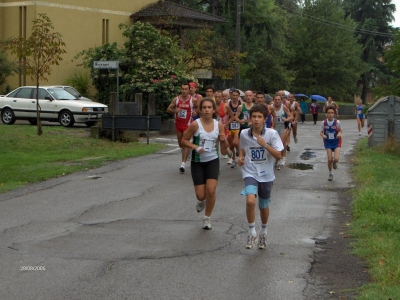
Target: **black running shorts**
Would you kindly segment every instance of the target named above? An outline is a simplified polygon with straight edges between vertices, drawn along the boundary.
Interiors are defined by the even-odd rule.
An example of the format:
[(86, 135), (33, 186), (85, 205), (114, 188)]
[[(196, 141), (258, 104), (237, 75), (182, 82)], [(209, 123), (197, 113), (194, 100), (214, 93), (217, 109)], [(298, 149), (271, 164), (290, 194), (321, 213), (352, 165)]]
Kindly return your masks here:
[(206, 184), (206, 180), (209, 179), (213, 179), (218, 180), (219, 172), (219, 158), (214, 159), (208, 162), (197, 162), (191, 161), (191, 173), (194, 185), (201, 185)]

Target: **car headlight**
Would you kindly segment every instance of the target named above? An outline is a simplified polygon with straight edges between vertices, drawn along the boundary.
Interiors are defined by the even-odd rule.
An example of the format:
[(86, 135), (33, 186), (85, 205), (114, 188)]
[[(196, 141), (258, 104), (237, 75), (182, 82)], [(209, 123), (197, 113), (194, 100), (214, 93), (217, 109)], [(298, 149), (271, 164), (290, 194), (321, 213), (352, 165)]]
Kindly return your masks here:
[(82, 112), (93, 112), (93, 108), (89, 107), (83, 107), (82, 110)]

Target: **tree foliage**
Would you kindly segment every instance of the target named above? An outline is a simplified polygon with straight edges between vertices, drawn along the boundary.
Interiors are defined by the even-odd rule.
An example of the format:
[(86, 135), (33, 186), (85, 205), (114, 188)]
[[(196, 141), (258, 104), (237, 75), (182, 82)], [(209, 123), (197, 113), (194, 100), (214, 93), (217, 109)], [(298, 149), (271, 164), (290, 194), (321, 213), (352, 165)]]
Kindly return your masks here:
[(294, 54), (291, 63), (292, 69), (297, 72), (297, 76), (293, 83), (293, 90), (309, 94), (313, 93), (332, 96), (337, 99), (346, 100), (351, 99), (356, 91), (356, 82), (363, 70), (363, 66), (360, 56), (363, 50), (353, 35), (354, 30), (356, 26), (353, 21), (344, 17), (344, 12), (340, 5), (340, 0), (334, 1), (327, 0), (313, 1), (307, 0), (302, 9), (292, 21), (293, 35), (291, 41), (291, 48)]
[(241, 76), (247, 79), (251, 89), (261, 90), (269, 93), (273, 93), (277, 90), (290, 88), (292, 82), (295, 76), (295, 72), (287, 68), (291, 52), (291, 48), (287, 46), (290, 32), (288, 19), (281, 16), (285, 15), (283, 10), (275, 5), (273, 1), (267, 0), (251, 1), (245, 2), (243, 20), (244, 18), (242, 33), (242, 50), (247, 54), (243, 61)]
[(391, 73), (390, 79), (384, 84), (380, 84), (373, 90), (374, 100), (390, 95), (400, 96), (400, 30), (397, 30), (394, 37), (393, 42), (388, 48), (385, 52), (384, 57), (384, 61), (386, 66)]
[(38, 95), (39, 82), (42, 80), (48, 81), (46, 76), (51, 75), (51, 67), (54, 65), (59, 65), (59, 63), (62, 59), (62, 54), (66, 53), (64, 48), (65, 44), (62, 40), (62, 35), (57, 32), (53, 32), (54, 27), (49, 17), (45, 14), (39, 14), (39, 18), (33, 20), (33, 24), (30, 36), (26, 39), (22, 37), (13, 37), (7, 40), (5, 48), (11, 51), (11, 53), (16, 55), (18, 59), (18, 64), (23, 73), (31, 76), (31, 79), (35, 82), (37, 87), (36, 94), (37, 126), (37, 134), (41, 136), (42, 132), (40, 117), (40, 107)]
[(348, 0), (344, 0), (343, 3), (346, 15), (350, 16), (357, 24), (355, 35), (358, 39), (363, 48), (361, 57), (365, 64), (365, 68), (358, 80), (358, 85), (362, 88), (361, 97), (364, 103), (370, 90), (377, 85), (378, 79), (382, 80), (388, 78), (389, 71), (385, 69), (384, 64), (381, 59), (385, 48), (391, 41), (393, 32), (393, 28), (389, 25), (394, 19), (393, 14), (395, 10), (395, 6), (391, 0), (362, 0), (358, 1)]
[(183, 40), (184, 48), (181, 52), (181, 58), (184, 64), (187, 73), (192, 74), (194, 70), (204, 69), (213, 71), (214, 76), (224, 79), (229, 79), (234, 77), (238, 59), (243, 58), (245, 54), (237, 52), (230, 47), (229, 41), (223, 36), (219, 35), (217, 31), (205, 25), (203, 28), (188, 30), (186, 30)]
[(6, 78), (15, 72), (15, 64), (7, 58), (7, 56), (5, 52), (1, 50), (0, 51), (0, 86), (4, 84), (6, 82)]
[(78, 54), (76, 58), (82, 57), (84, 66), (91, 69), (91, 78), (93, 84), (99, 92), (99, 100), (104, 103), (108, 103), (109, 93), (116, 90), (115, 70), (110, 70), (92, 69), (93, 61), (104, 60), (119, 60), (120, 91), (127, 96), (131, 96), (137, 93), (142, 93), (146, 96), (150, 93), (155, 93), (157, 96), (157, 114), (165, 114), (166, 107), (170, 102), (180, 91), (180, 87), (181, 83), (194, 80), (194, 77), (188, 75), (182, 62), (178, 45), (169, 37), (161, 35), (155, 28), (148, 23), (137, 22), (132, 25), (121, 24), (119, 28), (123, 29), (123, 34), (127, 39), (123, 46), (119, 47), (116, 43), (112, 44), (107, 44), (98, 47), (85, 50)]

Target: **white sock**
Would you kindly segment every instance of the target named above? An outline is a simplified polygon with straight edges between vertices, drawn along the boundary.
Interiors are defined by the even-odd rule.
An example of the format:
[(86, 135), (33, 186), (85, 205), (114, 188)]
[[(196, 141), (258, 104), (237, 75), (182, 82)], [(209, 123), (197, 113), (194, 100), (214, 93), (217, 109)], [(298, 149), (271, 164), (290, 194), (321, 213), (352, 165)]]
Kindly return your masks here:
[(255, 226), (255, 222), (253, 223), (249, 223), (249, 234), (252, 234), (254, 236), (258, 235), (256, 233)]
[(181, 167), (185, 168), (185, 162), (182, 162), (181, 165)]
[(210, 217), (206, 216), (204, 216), (204, 219), (206, 219), (210, 220)]
[(267, 234), (267, 224), (262, 224), (261, 232), (259, 233), (263, 234)]

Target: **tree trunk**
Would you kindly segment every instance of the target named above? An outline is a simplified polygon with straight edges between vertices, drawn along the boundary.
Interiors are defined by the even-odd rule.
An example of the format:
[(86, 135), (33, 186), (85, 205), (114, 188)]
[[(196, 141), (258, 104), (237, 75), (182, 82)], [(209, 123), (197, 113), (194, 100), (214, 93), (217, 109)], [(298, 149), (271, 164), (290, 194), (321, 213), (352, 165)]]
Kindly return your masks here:
[(39, 78), (37, 78), (36, 93), (36, 110), (37, 116), (36, 114), (37, 120), (37, 135), (41, 136), (43, 132), (42, 131), (42, 126), (40, 116), (39, 96)]

